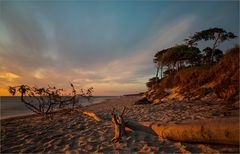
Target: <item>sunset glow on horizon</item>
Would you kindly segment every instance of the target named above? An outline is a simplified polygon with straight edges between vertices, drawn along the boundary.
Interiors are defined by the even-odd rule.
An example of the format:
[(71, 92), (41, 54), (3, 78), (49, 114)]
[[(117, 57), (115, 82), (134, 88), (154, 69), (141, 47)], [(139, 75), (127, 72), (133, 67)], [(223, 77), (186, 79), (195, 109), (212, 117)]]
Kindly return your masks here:
[[(70, 89), (69, 83), (71, 82), (77, 87), (86, 89), (90, 87), (94, 88), (93, 95), (100, 96), (115, 96), (133, 93), (145, 92), (146, 88), (145, 84), (149, 78), (155, 76), (155, 69), (152, 58), (155, 53), (160, 50), (177, 44), (181, 44), (185, 38), (197, 31), (212, 27), (220, 27), (234, 33), (239, 36), (239, 1), (223, 2), (208, 1), (198, 2), (155, 1), (127, 2), (106, 2), (90, 1), (92, 2), (62, 1), (42, 1), (0, 1), (0, 96), (5, 96), (10, 95), (8, 92), (8, 86), (12, 86), (26, 84), (31, 86), (46, 87), (51, 84), (59, 88)], [(224, 43), (219, 47), (223, 50), (228, 49), (239, 43), (239, 37), (231, 42)]]

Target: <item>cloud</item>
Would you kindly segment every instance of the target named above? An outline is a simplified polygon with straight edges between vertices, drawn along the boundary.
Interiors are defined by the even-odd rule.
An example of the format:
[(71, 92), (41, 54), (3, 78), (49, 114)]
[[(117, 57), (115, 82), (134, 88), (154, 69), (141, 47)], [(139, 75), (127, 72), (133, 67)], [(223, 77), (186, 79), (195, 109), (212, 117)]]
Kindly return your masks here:
[(182, 42), (187, 35), (186, 35), (192, 27), (191, 27), (196, 19), (197, 17), (193, 15), (189, 16), (185, 16), (170, 24), (166, 26), (164, 30), (159, 30), (159, 35), (161, 36), (157, 39), (153, 39), (155, 40), (153, 44), (154, 48), (161, 49), (176, 45), (176, 43), (182, 43)]
[[(75, 29), (79, 23), (75, 22), (72, 30), (71, 25), (58, 21), (59, 17), (53, 18), (36, 9), (32, 14), (27, 14), (28, 12), (18, 8), (12, 7), (5, 7), (5, 16), (1, 20), (0, 30), (5, 30), (4, 37), (0, 37), (0, 50), (1, 72), (15, 72), (19, 77), (13, 76), (12, 81), (15, 80), (15, 84), (25, 84), (43, 86), (50, 84), (63, 88), (69, 88), (69, 81), (77, 85), (85, 88), (93, 86), (97, 95), (103, 94), (110, 95), (108, 94), (117, 95), (129, 92), (145, 91), (145, 83), (150, 77), (154, 75), (154, 66), (152, 62), (152, 58), (156, 50), (168, 47), (173, 45), (181, 39), (182, 41), (182, 36), (188, 29), (195, 20), (195, 16), (186, 16), (177, 20), (169, 20), (163, 28), (161, 23), (157, 22), (149, 32), (144, 32), (144, 36), (139, 34), (137, 41), (131, 35), (137, 34), (137, 31), (122, 38), (118, 38), (123, 30), (119, 31), (119, 27), (117, 18), (110, 16), (103, 17), (98, 20), (94, 21), (95, 25), (90, 24), (90, 29), (95, 31), (89, 33), (86, 31), (82, 33)], [(98, 28), (97, 23), (101, 24), (100, 31), (93, 30)], [(4, 86), (10, 85), (10, 81), (4, 82)], [(110, 24), (104, 27), (106, 21), (110, 21)], [(92, 40), (95, 35), (89, 35), (96, 33), (96, 38)], [(91, 19), (86, 17), (86, 20)], [(87, 40), (91, 40), (89, 43)]]
[(38, 68), (35, 72), (34, 70), (33, 77), (35, 77), (37, 79), (44, 79), (45, 78), (47, 74), (45, 69), (41, 68), (39, 70)]
[(107, 94), (111, 93), (112, 95), (117, 94), (121, 94), (129, 92), (137, 92), (145, 90), (145, 84), (148, 79), (154, 75), (154, 66), (152, 62), (152, 57), (156, 50), (157, 49), (161, 50), (162, 49), (176, 44), (178, 40), (183, 40), (182, 38), (194, 22), (196, 18), (195, 16), (189, 16), (178, 20), (171, 24), (167, 26), (168, 28), (158, 30), (156, 36), (146, 39), (144, 43), (144, 48), (140, 47), (135, 49), (124, 56), (113, 59), (111, 61), (103, 63), (102, 65), (97, 65), (91, 69), (75, 68), (72, 72), (76, 74), (71, 76), (76, 77), (73, 81), (76, 85), (81, 85), (86, 88), (92, 86), (93, 86), (97, 94)]
[(189, 16), (178, 20), (178, 21), (171, 24), (167, 26), (168, 28), (158, 30), (157, 34), (158, 35), (153, 37), (146, 41), (147, 43), (144, 44), (144, 48), (135, 49), (135, 51), (132, 51), (131, 54), (126, 55), (126, 56), (115, 59), (105, 65), (105, 67), (101, 66), (101, 69), (99, 68), (92, 72), (96, 72), (96, 74), (102, 74), (105, 78), (102, 80), (107, 81), (119, 82), (123, 81), (126, 82), (127, 79), (134, 79), (129, 82), (133, 82), (145, 77), (153, 74), (152, 72), (154, 67), (152, 61), (152, 56), (155, 54), (156, 50), (161, 50), (161, 49), (175, 45), (177, 43), (179, 43), (178, 40), (184, 40), (182, 39), (184, 35), (192, 25), (196, 18), (195, 16)]
[(20, 78), (18, 77), (21, 77), (16, 74), (9, 72), (3, 72), (5, 73), (0, 73), (0, 79), (4, 79), (10, 82), (11, 82), (15, 79)]

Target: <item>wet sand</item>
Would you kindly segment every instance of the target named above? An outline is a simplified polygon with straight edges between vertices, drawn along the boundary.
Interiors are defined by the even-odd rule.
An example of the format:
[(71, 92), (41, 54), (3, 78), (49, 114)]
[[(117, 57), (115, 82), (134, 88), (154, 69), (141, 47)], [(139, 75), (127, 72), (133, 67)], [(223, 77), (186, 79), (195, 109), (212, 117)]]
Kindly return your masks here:
[(227, 152), (234, 153), (239, 153), (239, 146), (224, 145), (202, 144), (183, 143), (164, 139), (160, 139), (156, 136), (142, 132), (127, 132), (120, 142), (115, 144), (110, 141), (114, 135), (114, 130), (111, 121), (111, 117), (112, 107), (116, 108), (116, 111), (121, 112), (123, 106), (128, 107), (124, 116), (125, 119), (144, 122), (145, 121), (163, 123), (176, 123), (191, 120), (225, 117), (239, 116), (239, 110), (224, 104), (223, 100), (185, 102), (170, 101), (166, 103), (141, 105), (133, 105), (135, 101), (139, 99), (139, 96), (132, 96), (130, 97), (123, 97), (111, 100), (108, 100), (101, 103), (81, 108), (85, 111), (93, 112), (99, 116), (103, 120), (99, 122), (83, 114), (79, 111), (64, 111), (56, 113), (53, 119), (47, 119), (40, 116), (32, 116), (18, 117), (1, 120), (1, 153), (79, 153), (137, 153), (141, 152), (150, 153), (223, 153)]

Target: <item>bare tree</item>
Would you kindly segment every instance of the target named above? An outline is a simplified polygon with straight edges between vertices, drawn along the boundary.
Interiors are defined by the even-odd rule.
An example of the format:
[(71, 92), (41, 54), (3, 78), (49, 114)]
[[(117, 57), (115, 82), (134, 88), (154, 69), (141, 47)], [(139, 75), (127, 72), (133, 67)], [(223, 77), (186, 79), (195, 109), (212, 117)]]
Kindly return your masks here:
[(82, 89), (79, 90), (79, 94), (72, 83), (70, 83), (72, 90), (68, 95), (65, 95), (63, 89), (59, 89), (54, 86), (49, 86), (46, 88), (31, 87), (27, 85), (22, 85), (13, 87), (9, 87), (9, 91), (13, 96), (17, 93), (20, 93), (21, 97), (21, 101), (25, 104), (26, 107), (35, 113), (39, 114), (44, 115), (52, 114), (55, 109), (60, 109), (70, 105), (72, 105), (72, 109), (76, 106), (77, 102), (76, 98), (78, 97), (85, 98), (89, 102), (92, 97), (93, 88), (92, 87), (86, 90), (86, 92)]

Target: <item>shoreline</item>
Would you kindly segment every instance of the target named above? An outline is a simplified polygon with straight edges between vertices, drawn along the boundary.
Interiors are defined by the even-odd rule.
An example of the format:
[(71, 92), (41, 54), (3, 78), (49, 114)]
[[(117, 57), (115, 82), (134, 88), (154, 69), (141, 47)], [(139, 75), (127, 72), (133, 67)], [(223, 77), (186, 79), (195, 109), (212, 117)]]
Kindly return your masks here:
[(111, 120), (111, 113), (114, 107), (116, 113), (120, 113), (124, 105), (126, 108), (124, 119), (143, 122), (176, 123), (192, 120), (208, 119), (220, 117), (228, 117), (239, 116), (239, 110), (231, 110), (218, 102), (182, 102), (172, 101), (160, 104), (134, 105), (135, 102), (142, 97), (136, 96), (123, 96), (118, 98), (107, 100), (97, 104), (92, 104), (81, 109), (85, 111), (93, 112), (104, 120), (97, 122), (91, 118), (77, 111), (67, 112), (57, 112), (51, 120), (46, 119), (40, 116), (32, 116), (13, 118), (5, 120), (1, 120), (1, 153), (11, 153), (15, 152), (32, 153), (40, 152), (47, 153), (47, 152), (54, 153), (70, 152), (81, 153), (90, 153), (94, 152), (99, 153), (113, 153), (117, 152), (124, 153), (136, 153), (140, 152), (147, 153), (174, 153), (217, 153), (230, 152), (235, 153), (239, 152), (239, 146), (193, 143), (195, 144), (166, 140), (168, 139), (161, 139), (156, 136), (142, 132), (130, 132), (125, 135), (120, 142), (115, 144), (110, 141), (114, 135), (114, 129)]
[(31, 113), (27, 114), (23, 114), (17, 115), (13, 116), (15, 115), (11, 116), (6, 116), (2, 118), (0, 118), (0, 121), (7, 120), (17, 119), (30, 117), (35, 116), (39, 116), (35, 113)]
[[(37, 114), (31, 111), (24, 106), (24, 103), (23, 105), (24, 109), (25, 107), (26, 113), (22, 113), (15, 115), (6, 115), (2, 117), (1, 115), (0, 120), (0, 121), (3, 120), (5, 120), (17, 118), (23, 118), (31, 116), (38, 116)], [(105, 98), (102, 100), (96, 100), (92, 101), (95, 103), (89, 102), (85, 103), (87, 102), (82, 103), (82, 106), (85, 107), (101, 103), (109, 100), (119, 98), (123, 96), (97, 96), (96, 95), (97, 99), (102, 98), (100, 99)], [(60, 113), (62, 109), (58, 109), (55, 111), (58, 112), (60, 110)], [(6, 96), (9, 97), (13, 97), (11, 96)], [(64, 109), (69, 109), (67, 108), (66, 108)], [(0, 97), (2, 97), (1, 95)], [(18, 97), (17, 95), (16, 97)]]

